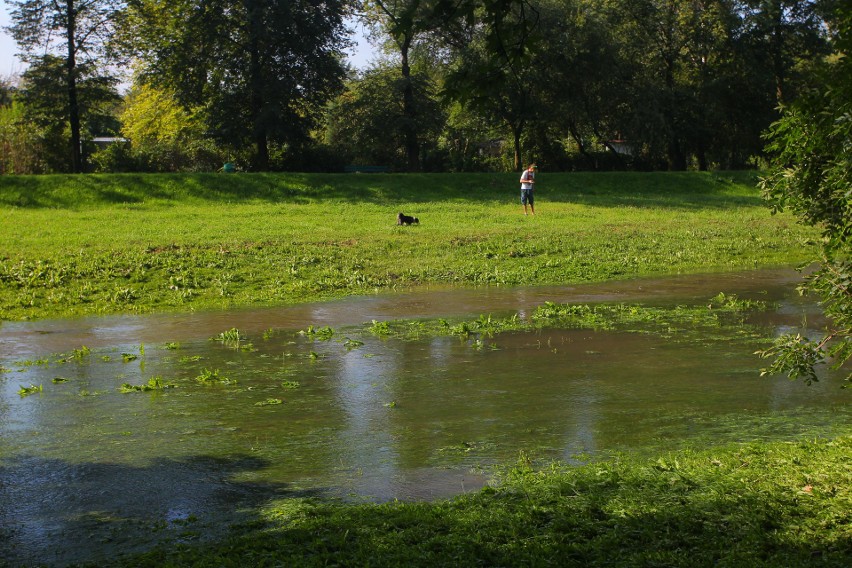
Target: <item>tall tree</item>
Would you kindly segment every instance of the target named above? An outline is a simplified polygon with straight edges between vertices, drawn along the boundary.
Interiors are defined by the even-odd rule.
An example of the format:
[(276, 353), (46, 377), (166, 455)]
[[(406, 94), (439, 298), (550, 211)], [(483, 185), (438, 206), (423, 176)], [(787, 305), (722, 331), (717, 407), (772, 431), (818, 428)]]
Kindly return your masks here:
[[(117, 14), (122, 7), (122, 0), (8, 0), (13, 7), (11, 14), (12, 24), (8, 29), (23, 52), (23, 60), (29, 63), (44, 62), (46, 56), (60, 57), (63, 63), (62, 67), (64, 110), (70, 133), (69, 148), (71, 171), (78, 173), (83, 171), (81, 124), (81, 104), (86, 104), (81, 99), (79, 85), (82, 67), (95, 71), (92, 76), (105, 69), (109, 44)], [(109, 79), (110, 73), (104, 73), (105, 79)]]
[(764, 57), (764, 67), (771, 72), (774, 83), (777, 104), (783, 104), (795, 98), (796, 66), (799, 61), (823, 54), (825, 45), (822, 31), (824, 6), (829, 7), (834, 1), (804, 0), (742, 0), (740, 8), (746, 23), (746, 33), (751, 39), (755, 46), (759, 46)]
[(541, 37), (539, 33), (539, 10), (529, 0), (462, 0), (455, 9), (456, 20), (460, 25), (445, 35), (455, 51), (456, 57), (445, 83), (445, 94), (448, 98), (460, 102), (485, 117), (500, 122), (510, 133), (513, 145), (513, 166), (516, 171), (523, 167), (522, 136), (536, 109), (534, 92), (538, 83), (548, 79), (539, 73), (534, 64), (536, 49)]
[[(406, 79), (400, 77), (396, 67), (379, 67), (366, 70), (362, 75), (347, 84), (347, 90), (330, 105), (326, 122), (328, 143), (339, 150), (351, 161), (362, 164), (389, 165), (400, 170), (410, 169), (409, 137), (412, 130), (416, 133), (418, 149), (426, 140), (436, 140), (443, 124), (443, 114), (435, 98), (429, 79), (425, 74), (416, 72)], [(413, 108), (408, 109), (401, 95), (408, 86), (412, 86)], [(409, 129), (409, 120), (417, 121)]]
[(254, 148), (252, 167), (266, 171), (270, 166), (270, 143), (298, 147), (307, 140), (324, 104), (340, 90), (344, 73), (341, 50), (349, 44), (343, 18), (347, 10), (347, 0), (245, 0), (235, 3), (224, 0), (131, 0), (125, 32), (144, 65), (142, 80), (173, 90), (187, 108), (205, 107), (208, 128), (218, 139), (235, 144), (251, 144)]
[[(852, 358), (852, 176), (852, 38), (852, 7), (841, 3), (829, 21), (833, 34), (834, 54), (825, 60), (813, 77), (812, 86), (785, 108), (782, 118), (772, 126), (769, 147), (773, 157), (772, 167), (763, 181), (764, 193), (775, 211), (790, 209), (805, 223), (820, 227), (823, 233), (820, 267), (807, 278), (806, 288), (820, 296), (822, 308), (831, 322), (822, 337), (814, 339), (798, 335), (786, 335), (778, 339), (774, 347), (762, 353), (775, 360), (767, 372), (785, 372), (792, 378), (802, 377), (808, 384), (818, 379), (815, 366), (832, 359), (837, 369)], [(852, 371), (845, 380), (852, 383)]]
[(431, 3), (426, 0), (369, 0), (365, 5), (364, 18), (368, 24), (381, 29), (391, 40), (400, 58), (399, 62), (402, 79), (402, 87), (401, 91), (403, 115), (400, 125), (404, 136), (408, 171), (420, 171), (420, 148), (416, 126), (418, 121), (415, 102), (415, 86), (411, 72), (411, 51), (417, 39), (436, 25)]

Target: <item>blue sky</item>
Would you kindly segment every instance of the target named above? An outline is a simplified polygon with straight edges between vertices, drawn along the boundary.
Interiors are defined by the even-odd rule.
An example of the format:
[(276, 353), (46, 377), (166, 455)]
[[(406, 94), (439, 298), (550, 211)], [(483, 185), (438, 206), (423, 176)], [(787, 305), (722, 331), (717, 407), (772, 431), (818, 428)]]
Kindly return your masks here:
[[(0, 78), (6, 78), (19, 74), (24, 70), (24, 66), (14, 55), (17, 50), (15, 43), (6, 32), (0, 29)], [(356, 31), (355, 39), (360, 43), (351, 55), (350, 60), (355, 67), (363, 68), (372, 60), (372, 50), (360, 33)], [(10, 25), (10, 7), (5, 0), (0, 0), (0, 28)]]

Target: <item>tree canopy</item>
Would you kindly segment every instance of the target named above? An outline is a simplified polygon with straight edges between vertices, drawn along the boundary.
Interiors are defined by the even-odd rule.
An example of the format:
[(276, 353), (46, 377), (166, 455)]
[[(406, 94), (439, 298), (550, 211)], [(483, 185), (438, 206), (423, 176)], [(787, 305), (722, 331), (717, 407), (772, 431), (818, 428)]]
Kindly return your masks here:
[[(207, 169), (212, 155), (257, 170), (303, 167), (340, 171), (338, 156), (375, 162), (398, 170), (519, 169), (525, 161), (536, 160), (544, 169), (693, 169), (761, 167), (767, 158), (762, 133), (809, 87), (809, 77), (839, 40), (830, 23), (836, 0), (375, 0), (245, 0), (237, 4), (216, 0), (73, 0), (61, 5), (39, 0), (14, 0), (13, 29), (20, 46), (34, 64), (47, 52), (62, 68), (61, 97), (47, 91), (40, 102), (19, 93), (38, 93), (33, 72), (14, 99), (25, 107), (51, 105), (69, 127), (50, 136), (69, 138), (72, 150), (86, 146), (85, 109), (103, 108), (100, 100), (82, 101), (77, 81), (118, 78), (115, 55), (135, 71), (124, 104), (138, 109), (146, 93), (170, 98), (196, 125), (182, 134), (193, 138), (189, 146), (206, 149), (174, 159), (155, 158), (154, 139), (169, 147), (169, 137), (140, 136), (139, 121), (124, 130), (136, 157), (123, 165), (143, 169)], [(347, 69), (344, 57), (353, 17), (370, 22), (374, 38), (387, 47), (383, 61), (371, 69)], [(85, 164), (81, 154), (65, 169), (52, 158), (41, 160), (45, 171), (80, 170)], [(341, 112), (357, 102), (357, 118), (368, 131), (357, 131)], [(368, 129), (381, 115), (385, 137), (372, 135)], [(39, 145), (38, 153), (56, 153), (56, 143)], [(93, 160), (96, 167), (113, 168), (117, 160)]]
[[(773, 348), (763, 354), (776, 358), (769, 372), (785, 372), (793, 378), (800, 377), (809, 383), (817, 380), (816, 365), (830, 360), (838, 368), (852, 357), (852, 187), (852, 29), (852, 7), (839, 6), (830, 21), (835, 51), (817, 66), (812, 83), (796, 100), (785, 106), (782, 118), (773, 124), (769, 136), (769, 148), (773, 156), (772, 167), (763, 181), (766, 196), (776, 211), (790, 209), (806, 224), (821, 227), (823, 232), (819, 268), (807, 277), (805, 289), (818, 294), (825, 313), (832, 322), (823, 337), (812, 339), (799, 334), (782, 336)], [(851, 372), (846, 381), (852, 380)]]

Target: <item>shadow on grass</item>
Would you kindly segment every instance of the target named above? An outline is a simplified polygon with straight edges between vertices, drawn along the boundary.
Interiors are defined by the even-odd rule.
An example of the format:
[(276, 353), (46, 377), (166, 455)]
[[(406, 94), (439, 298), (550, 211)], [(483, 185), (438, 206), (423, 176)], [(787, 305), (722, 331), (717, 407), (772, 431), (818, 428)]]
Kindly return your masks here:
[[(403, 205), (438, 201), (479, 203), (483, 204), (517, 201), (519, 197), (517, 174), (311, 174), (291, 173), (207, 174), (153, 174), (5, 176), (0, 191), (0, 204), (26, 208), (68, 208), (73, 209), (121, 204), (141, 204), (147, 201), (231, 203), (257, 202), (298, 204), (311, 202), (336, 201), (385, 205)], [(763, 203), (754, 187), (758, 176), (755, 172), (613, 173), (540, 174), (537, 194), (541, 200), (608, 207), (674, 208), (679, 209), (726, 208), (733, 206), (758, 206)]]
[(848, 504), (848, 450), (852, 440), (842, 437), (835, 440), (749, 446), (695, 454), (687, 452), (650, 462), (610, 461), (545, 473), (525, 469), (513, 470), (504, 486), (451, 500), (428, 503), (345, 504), (316, 500), (279, 502), (267, 519), (245, 525), (222, 541), (199, 546), (193, 544), (162, 548), (118, 562), (124, 566), (384, 566), (685, 566), (848, 567), (852, 558)]
[(258, 509), (274, 497), (305, 497), (307, 493), (291, 491), (282, 485), (234, 481), (233, 476), (262, 470), (269, 463), (256, 457), (240, 455), (228, 457), (197, 456), (186, 459), (157, 459), (148, 465), (138, 467), (115, 463), (90, 463), (28, 457), (7, 460), (0, 470), (0, 566), (65, 565), (81, 563), (100, 564), (121, 554), (142, 552), (162, 543), (187, 542), (224, 537), (231, 525), (255, 520)]

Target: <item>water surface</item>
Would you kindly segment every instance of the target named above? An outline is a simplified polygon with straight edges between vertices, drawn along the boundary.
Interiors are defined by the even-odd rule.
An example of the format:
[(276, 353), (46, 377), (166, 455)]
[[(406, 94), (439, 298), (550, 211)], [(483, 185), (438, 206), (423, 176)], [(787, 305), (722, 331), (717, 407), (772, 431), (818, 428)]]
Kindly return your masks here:
[[(554, 288), (439, 290), (264, 310), (137, 317), (129, 316), (2, 324), (0, 332), (0, 450), (0, 551), (11, 564), (93, 561), (170, 540), (188, 540), (220, 534), (229, 524), (252, 519), (270, 498), (314, 495), (355, 500), (434, 499), (480, 489), (489, 479), (495, 465), (515, 462), (521, 452), (536, 459), (581, 462), (619, 452), (651, 453), (707, 444), (849, 433), (848, 391), (839, 390), (839, 373), (823, 372), (822, 381), (811, 387), (781, 378), (760, 378), (759, 369), (767, 364), (753, 354), (778, 333), (822, 325), (816, 307), (794, 291), (800, 275), (791, 271), (761, 271)], [(561, 329), (508, 333), (477, 342), (453, 336), (404, 341), (377, 337), (365, 332), (365, 322), (399, 319), (519, 314), (522, 319), (543, 302), (623, 302), (665, 306), (706, 302), (720, 292), (775, 302), (776, 308), (710, 334), (643, 333)], [(143, 385), (154, 376), (175, 387), (147, 392), (119, 392), (122, 384)], [(325, 341), (296, 332), (330, 325), (335, 333)], [(233, 327), (242, 331), (239, 343), (210, 340)], [(42, 393), (19, 396), (21, 385), (43, 385)], [(220, 380), (201, 383), (197, 377), (215, 373)]]

